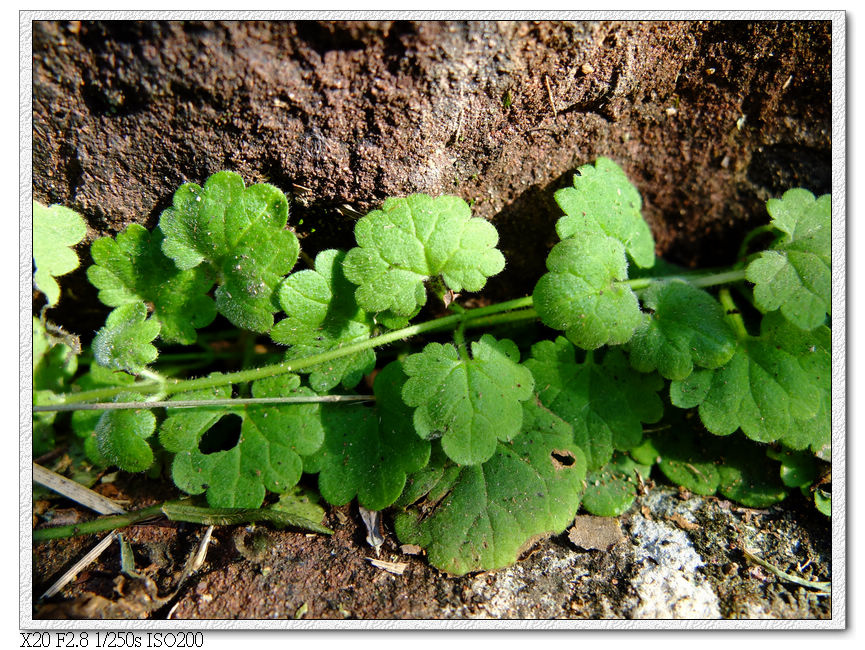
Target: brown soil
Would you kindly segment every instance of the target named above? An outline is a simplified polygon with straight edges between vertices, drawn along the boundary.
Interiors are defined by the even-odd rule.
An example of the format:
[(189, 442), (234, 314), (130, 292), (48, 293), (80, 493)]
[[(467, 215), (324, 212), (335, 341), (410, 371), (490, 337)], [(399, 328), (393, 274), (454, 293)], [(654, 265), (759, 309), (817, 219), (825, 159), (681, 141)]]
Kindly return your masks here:
[[(200, 182), (219, 169), (235, 169), (250, 182), (270, 181), (293, 195), (291, 222), (307, 252), (351, 245), (353, 220), (389, 196), (418, 192), (459, 194), (498, 227), (509, 268), (487, 286), (493, 300), (531, 293), (555, 237), (554, 190), (569, 183), (575, 167), (605, 155), (620, 163), (640, 190), (660, 254), (679, 264), (708, 266), (732, 262), (744, 231), (767, 220), (763, 202), (795, 185), (823, 194), (831, 190), (831, 25), (826, 22), (597, 22), (335, 23), (301, 22), (152, 23), (71, 21), (33, 23), (33, 198), (69, 206), (86, 216), (89, 239), (116, 232), (133, 222), (152, 227), (182, 181)], [(401, 556), (391, 535), (381, 556), (409, 563), (402, 577), (374, 568), (354, 511), (344, 507), (328, 512), (333, 538), (270, 530), (218, 529), (205, 566), (166, 604), (158, 599), (171, 591), (202, 528), (172, 524), (135, 526), (128, 531), (140, 567), (154, 581), (117, 580), (117, 552), (105, 555), (53, 602), (34, 604), (35, 618), (80, 614), (90, 598), (90, 615), (107, 615), (109, 602), (123, 601), (125, 617), (292, 618), (306, 607), (305, 618), (432, 618), (497, 616), (497, 574), (447, 579), (419, 557)], [(525, 617), (626, 617), (634, 613), (633, 558), (624, 553), (576, 552), (563, 535), (543, 543), (520, 565), (535, 605), (512, 604), (511, 615)], [(828, 601), (753, 571), (734, 547), (739, 533), (732, 523), (720, 541), (705, 539), (706, 530), (689, 534), (710, 562), (704, 573), (738, 579), (717, 588), (723, 616), (827, 617)], [(806, 532), (799, 552), (774, 558), (786, 570), (813, 558), (814, 579), (827, 580), (828, 525), (792, 504), (757, 517), (768, 529), (788, 533), (779, 522)], [(87, 341), (106, 316), (82, 269), (64, 280), (65, 298), (49, 317)], [(34, 549), (34, 598), (95, 541), (91, 538), (43, 544)], [(551, 564), (565, 562), (575, 577), (563, 587), (537, 581)], [(131, 497), (136, 503), (160, 493), (157, 483), (143, 483)], [(741, 603), (752, 596), (766, 607), (756, 610)], [(707, 499), (707, 518), (721, 505)]]

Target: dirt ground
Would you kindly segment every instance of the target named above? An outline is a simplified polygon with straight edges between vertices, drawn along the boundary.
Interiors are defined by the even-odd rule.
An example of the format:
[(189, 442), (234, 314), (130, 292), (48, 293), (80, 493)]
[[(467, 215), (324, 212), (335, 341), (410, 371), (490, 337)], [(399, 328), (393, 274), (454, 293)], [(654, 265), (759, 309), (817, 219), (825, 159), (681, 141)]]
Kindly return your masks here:
[[(484, 292), (493, 301), (527, 295), (542, 272), (559, 213), (553, 191), (569, 183), (575, 167), (605, 155), (619, 162), (639, 189), (660, 256), (689, 267), (730, 264), (745, 231), (766, 221), (765, 200), (797, 185), (819, 194), (831, 191), (831, 24), (824, 22), (339, 22), (84, 22), (71, 20), (33, 23), (33, 198), (77, 209), (89, 223), (86, 243), (137, 222), (152, 227), (180, 184), (231, 168), (251, 182), (271, 181), (292, 196), (291, 223), (307, 252), (351, 245), (354, 220), (389, 196), (417, 192), (458, 194), (497, 226), (508, 267)], [(777, 567), (815, 581), (831, 579), (830, 523), (795, 499), (765, 511), (749, 511), (716, 499), (683, 499), (663, 489), (644, 498), (621, 520), (623, 539), (612, 552), (578, 549), (563, 535), (542, 542), (515, 568), (459, 578), (444, 577), (420, 556), (403, 555), (390, 531), (381, 558), (409, 564), (402, 576), (376, 569), (355, 509), (328, 509), (331, 537), (259, 528), (218, 527), (203, 568), (172, 594), (204, 528), (170, 523), (139, 525), (126, 531), (143, 578), (120, 577), (116, 546), (80, 575), (59, 597), (38, 601), (45, 588), (96, 541), (95, 536), (34, 546), (34, 618), (118, 616), (122, 618), (630, 618), (634, 617), (827, 618), (831, 598), (783, 581), (743, 558), (739, 542), (747, 537)], [(84, 275), (83, 268), (64, 279), (65, 297), (49, 318), (88, 342), (107, 314)], [(141, 505), (170, 496), (161, 483), (144, 481), (133, 490), (121, 481), (119, 495)], [(678, 610), (650, 589), (658, 582), (680, 586)], [(684, 555), (658, 560), (649, 541), (659, 535)], [(683, 576), (684, 584), (649, 573), (653, 562)], [(37, 509), (66, 509), (65, 516), (81, 516), (69, 503), (37, 503)]]
[[(83, 618), (160, 619), (248, 619), (271, 620), (318, 619), (351, 620), (362, 619), (823, 619), (831, 617), (831, 597), (779, 578), (743, 556), (743, 545), (777, 568), (810, 581), (831, 580), (830, 522), (799, 499), (761, 511), (743, 508), (722, 500), (682, 495), (670, 487), (657, 486), (620, 518), (605, 520), (622, 531), (610, 551), (577, 547), (566, 533), (540, 542), (516, 565), (497, 571), (450, 577), (431, 567), (423, 556), (404, 553), (385, 518), (385, 542), (378, 556), (366, 540), (366, 531), (354, 506), (329, 509), (325, 523), (336, 532), (331, 536), (240, 526), (216, 528), (203, 567), (179, 585), (187, 560), (197, 549), (205, 526), (159, 522), (130, 527), (123, 531), (133, 550), (140, 579), (122, 575), (116, 543), (57, 596), (43, 600), (39, 598), (57, 577), (101, 538), (95, 535), (37, 545), (34, 549), (34, 619)], [(165, 492), (163, 484), (128, 482), (112, 495), (125, 501), (133, 491), (155, 496)], [(370, 557), (408, 565), (399, 576), (371, 565)], [(72, 516), (61, 499), (37, 504), (44, 512)]]

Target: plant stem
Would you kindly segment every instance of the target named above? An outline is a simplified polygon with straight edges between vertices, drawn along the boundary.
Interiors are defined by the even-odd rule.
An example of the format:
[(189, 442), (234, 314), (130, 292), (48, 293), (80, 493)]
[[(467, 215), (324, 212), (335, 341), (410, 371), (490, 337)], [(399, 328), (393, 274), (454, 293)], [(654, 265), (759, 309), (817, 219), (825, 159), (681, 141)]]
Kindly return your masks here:
[(162, 510), (163, 504), (158, 504), (147, 508), (120, 515), (112, 515), (80, 523), (33, 530), (33, 541), (37, 542), (114, 530), (116, 528), (132, 525), (150, 519), (162, 516)]
[[(146, 394), (162, 393), (166, 396), (182, 392), (209, 389), (232, 384), (242, 383), (302, 370), (352, 354), (422, 334), (458, 328), (486, 327), (491, 325), (536, 318), (532, 295), (474, 309), (464, 309), (458, 313), (388, 332), (354, 344), (338, 347), (323, 353), (270, 365), (215, 376), (184, 380), (168, 379), (145, 381), (130, 386), (108, 387), (61, 395), (61, 403), (77, 403), (109, 399), (124, 391), (133, 391)], [(655, 278), (642, 278), (626, 281), (631, 288), (637, 290), (647, 287), (653, 283), (671, 279), (680, 279), (700, 288), (744, 280), (744, 270), (736, 270), (698, 274), (688, 274)]]
[(141, 401), (129, 402), (73, 403), (54, 404), (34, 406), (33, 412), (92, 410), (122, 410), (152, 408), (230, 407), (252, 405), (268, 405), (289, 404), (375, 401), (375, 395), (315, 395), (309, 396), (251, 398), (232, 398), (208, 400)]
[(737, 282), (741, 281), (745, 279), (745, 271), (740, 269), (708, 273), (701, 272), (653, 278), (637, 278), (623, 282), (622, 284), (627, 284), (632, 290), (637, 291), (644, 289), (654, 283), (663, 281), (676, 280), (682, 280), (696, 287), (702, 288)]
[(722, 288), (719, 293), (719, 300), (725, 311), (726, 318), (733, 328), (739, 340), (743, 340), (749, 336), (742, 317), (732, 297), (728, 288)]

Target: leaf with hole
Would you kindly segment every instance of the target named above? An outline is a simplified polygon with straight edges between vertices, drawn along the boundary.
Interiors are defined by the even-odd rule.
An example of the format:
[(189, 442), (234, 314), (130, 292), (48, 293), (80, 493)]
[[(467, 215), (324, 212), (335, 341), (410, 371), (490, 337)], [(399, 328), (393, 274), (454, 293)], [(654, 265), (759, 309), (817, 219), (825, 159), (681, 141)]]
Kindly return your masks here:
[(656, 374), (644, 375), (633, 373), (621, 351), (611, 349), (599, 363), (589, 354), (581, 364), (576, 361), (576, 351), (573, 345), (561, 336), (555, 341), (541, 341), (532, 347), (531, 356), (524, 364), (532, 373), (538, 397), (545, 406), (573, 427), (575, 441), (585, 452), (590, 471), (598, 470), (609, 462), (615, 450), (625, 451), (640, 444), (642, 437), (642, 423), (658, 422), (663, 413), (663, 405), (657, 393), (663, 386), (663, 380)]
[[(166, 409), (167, 416), (160, 429), (159, 438), (164, 447), (175, 454), (171, 472), (176, 485), (190, 494), (206, 493), (208, 503), (214, 507), (256, 508), (262, 505), (266, 490), (277, 493), (283, 493), (296, 485), (301, 476), (302, 464), (301, 456), (314, 453), (324, 440), (319, 403), (305, 404), (254, 405), (188, 409)], [(312, 395), (311, 390), (299, 387), (300, 381), (296, 375), (282, 375), (255, 381), (252, 386), (253, 397), (274, 397), (294, 395)], [(217, 389), (178, 394), (175, 399), (221, 399), (228, 396), (228, 386)], [(224, 440), (209, 440), (207, 433), (213, 430), (224, 435)], [(229, 425), (227, 431), (216, 426), (223, 420)]]
[(459, 576), (470, 571), (493, 570), (513, 563), (527, 546), (543, 536), (562, 532), (572, 520), (580, 502), (586, 469), (583, 451), (573, 443), (567, 425), (555, 425), (535, 408), (535, 403), (531, 400), (527, 403), (526, 425), (522, 434), (509, 442), (499, 442), (492, 457), (483, 464), (459, 467), (445, 459), (441, 478), (423, 500), (397, 516), (394, 525), (401, 543), (419, 545), (426, 549), (430, 562), (439, 569)]

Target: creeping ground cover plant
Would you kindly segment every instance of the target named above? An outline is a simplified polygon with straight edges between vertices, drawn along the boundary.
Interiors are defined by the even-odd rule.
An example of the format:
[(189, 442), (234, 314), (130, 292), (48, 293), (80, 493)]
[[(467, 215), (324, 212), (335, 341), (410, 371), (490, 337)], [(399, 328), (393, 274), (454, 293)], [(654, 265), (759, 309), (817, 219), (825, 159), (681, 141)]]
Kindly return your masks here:
[[(641, 214), (641, 196), (614, 161), (603, 158), (577, 169), (572, 185), (554, 195), (563, 213), (556, 226), (558, 238), (531, 295), (469, 309), (464, 300), (506, 267), (495, 227), (457, 197), (417, 195), (390, 199), (355, 223), (356, 248), (303, 253), (289, 222), (289, 200), (271, 184), (247, 185), (239, 175), (227, 171), (179, 188), (152, 232), (134, 223), (115, 236), (93, 240), (87, 277), (110, 312), (88, 348), (80, 350), (76, 339), (50, 322), (50, 309), (63, 298), (57, 278), (78, 266), (73, 246), (85, 236), (84, 220), (68, 209), (34, 204), (34, 282), (48, 302), (33, 322), (34, 453), (46, 453), (62, 438), (81, 463), (170, 479), (186, 498), (163, 506), (163, 516), (214, 523), (263, 520), (328, 533), (302, 486), (315, 485), (323, 501), (385, 511), (401, 543), (423, 546), (432, 565), (455, 575), (512, 564), (530, 541), (563, 531), (581, 507), (594, 515), (617, 516), (632, 506), (640, 482), (654, 473), (699, 495), (719, 494), (750, 507), (766, 507), (797, 490), (825, 515), (831, 514), (830, 427), (831, 321), (830, 198), (796, 188), (766, 203), (770, 222), (745, 238), (738, 260), (731, 268), (690, 271), (656, 259), (653, 236)], [(35, 540), (103, 530), (136, 520), (135, 513), (77, 526), (37, 528)]]

